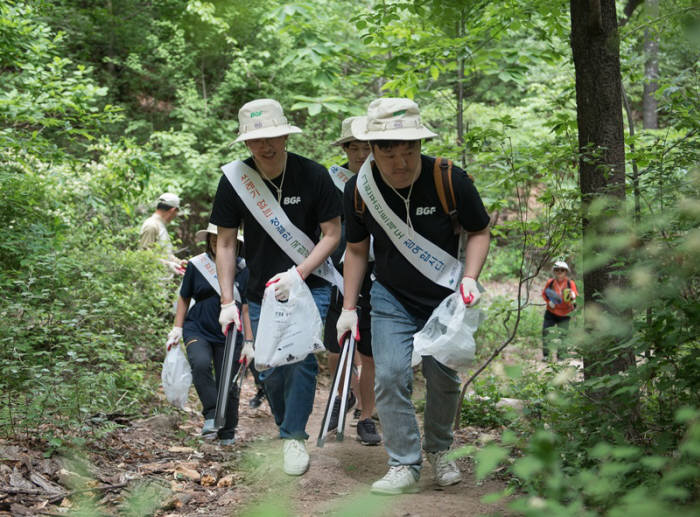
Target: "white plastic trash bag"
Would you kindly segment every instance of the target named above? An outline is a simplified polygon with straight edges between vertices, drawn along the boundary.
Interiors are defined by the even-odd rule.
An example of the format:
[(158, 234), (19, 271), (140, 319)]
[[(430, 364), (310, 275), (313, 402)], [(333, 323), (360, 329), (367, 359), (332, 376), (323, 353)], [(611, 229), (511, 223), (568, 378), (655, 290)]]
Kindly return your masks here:
[(476, 344), (473, 335), (486, 316), (480, 309), (464, 305), (460, 292), (456, 292), (443, 300), (433, 312), (423, 328), (414, 335), (414, 347), (412, 361), (413, 366), (419, 365), (422, 356), (432, 356), (438, 361), (453, 369), (469, 366), (475, 357)]
[(295, 281), (290, 290), (288, 300), (282, 302), (275, 299), (275, 285), (272, 284), (265, 289), (261, 307), (260, 316), (255, 343), (254, 361), (256, 369), (261, 370), (302, 361), (310, 353), (316, 353), (325, 350), (322, 341), (323, 326), (319, 312), (313, 299), (312, 293), (299, 274), (295, 266), (288, 271), (293, 272)]
[(179, 408), (184, 409), (188, 396), (189, 388), (192, 382), (191, 368), (183, 351), (181, 346), (173, 346), (167, 353), (163, 365), (161, 378), (164, 391), (167, 399), (170, 403)]

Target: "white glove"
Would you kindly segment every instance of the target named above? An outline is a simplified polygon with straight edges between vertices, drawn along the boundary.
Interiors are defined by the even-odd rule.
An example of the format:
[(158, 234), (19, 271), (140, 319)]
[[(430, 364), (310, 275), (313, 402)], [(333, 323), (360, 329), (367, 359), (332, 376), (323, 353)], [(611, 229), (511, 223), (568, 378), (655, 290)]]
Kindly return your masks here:
[(481, 295), (478, 289), (476, 281), (474, 278), (468, 276), (464, 276), (461, 282), (460, 287), (460, 293), (462, 297), (464, 303), (467, 307), (471, 307), (477, 304), (479, 300)]
[(166, 260), (161, 261), (169, 268), (171, 272), (175, 274), (180, 276), (184, 275), (186, 264), (184, 268), (179, 262), (175, 262)]
[(222, 304), (219, 318), (219, 322), (221, 326), (222, 334), (227, 335), (229, 325), (232, 321), (237, 329), (237, 330), (241, 331), (241, 321), (239, 312), (237, 307), (235, 301), (226, 304)]
[(289, 297), (289, 293), (296, 280), (295, 275), (301, 277), (299, 271), (295, 268), (275, 275), (264, 285), (267, 287), (272, 284), (275, 284), (275, 298), (279, 301), (286, 301)]
[(166, 343), (166, 348), (168, 352), (173, 346), (177, 346), (183, 336), (183, 331), (182, 327), (173, 327), (168, 335)]
[(337, 322), (336, 326), (338, 342), (342, 347), (344, 337), (348, 332), (352, 332), (353, 336), (356, 341), (360, 341), (359, 325), (357, 312), (355, 308), (349, 309), (343, 308)]
[(556, 305), (553, 301), (550, 300), (548, 303), (549, 307), (553, 309), (557, 306)]
[(250, 365), (254, 357), (254, 348), (253, 344), (254, 344), (253, 340), (244, 340), (243, 347), (240, 354), (239, 363), (245, 362), (246, 365)]

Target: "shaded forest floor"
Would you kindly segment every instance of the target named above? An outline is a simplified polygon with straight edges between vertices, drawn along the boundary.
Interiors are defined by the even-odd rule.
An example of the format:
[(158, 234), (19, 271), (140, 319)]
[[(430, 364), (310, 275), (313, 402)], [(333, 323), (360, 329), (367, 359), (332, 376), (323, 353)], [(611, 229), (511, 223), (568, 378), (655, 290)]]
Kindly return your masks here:
[[(281, 443), (267, 404), (258, 409), (249, 408), (247, 402), (255, 393), (251, 378), (244, 383), (236, 445), (225, 448), (199, 437), (203, 418), (194, 410), (134, 419), (116, 415), (107, 416), (120, 426), (98, 438), (93, 438), (70, 456), (64, 451), (47, 459), (39, 448), (0, 441), (0, 515), (150, 515), (165, 516), (295, 515), (429, 516), (486, 515), (503, 511), (502, 507), (481, 503), (481, 496), (504, 488), (504, 484), (494, 478), (480, 484), (475, 481), (472, 461), (465, 457), (458, 461), (465, 478), (461, 484), (442, 489), (433, 484), (431, 466), (425, 461), (419, 493), (395, 497), (380, 497), (369, 494), (370, 484), (385, 474), (387, 457), (384, 448), (363, 446), (356, 440), (355, 427), (346, 427), (345, 440), (339, 443), (332, 434), (321, 449), (315, 444), (328, 392), (328, 374), (320, 374), (313, 415), (306, 429), (311, 436), (307, 444), (311, 457), (311, 469), (302, 477), (288, 477), (281, 472)], [(478, 443), (495, 438), (496, 434), (476, 428), (464, 428), (457, 433), (456, 445)], [(415, 397), (422, 398), (422, 379), (417, 375)], [(199, 407), (193, 389), (189, 407)]]

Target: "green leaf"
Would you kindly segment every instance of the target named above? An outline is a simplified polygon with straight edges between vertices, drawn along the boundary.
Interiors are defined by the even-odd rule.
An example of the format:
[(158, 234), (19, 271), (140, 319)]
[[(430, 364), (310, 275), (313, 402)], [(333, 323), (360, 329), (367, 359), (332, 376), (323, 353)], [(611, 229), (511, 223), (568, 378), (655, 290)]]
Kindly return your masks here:
[(482, 503), (487, 504), (494, 504), (500, 501), (504, 498), (510, 495), (510, 491), (508, 489), (498, 492), (494, 492), (487, 494), (480, 499)]
[(523, 369), (521, 365), (507, 365), (503, 367), (507, 376), (512, 379), (518, 379), (522, 377), (522, 373)]
[(597, 459), (602, 459), (610, 455), (613, 448), (610, 444), (603, 442), (599, 442), (601, 443), (596, 444), (590, 452), (591, 457)]
[(537, 458), (530, 456), (526, 456), (518, 459), (513, 465), (512, 469), (515, 474), (522, 479), (527, 481), (531, 479), (533, 475), (541, 471), (545, 465)]
[(619, 459), (632, 459), (637, 457), (642, 453), (638, 447), (626, 446), (619, 446), (612, 449), (612, 457)]
[(496, 468), (499, 463), (508, 456), (508, 451), (504, 448), (494, 444), (492, 444), (487, 446), (476, 454), (475, 458), (476, 462), (476, 476), (479, 481), (483, 479)]
[(518, 438), (515, 432), (511, 430), (507, 429), (505, 429), (502, 434), (501, 438), (501, 442), (506, 445), (511, 445), (516, 443), (518, 439)]
[(644, 466), (651, 470), (658, 471), (662, 469), (668, 462), (668, 458), (660, 456), (648, 456), (640, 459), (640, 463)]
[(681, 408), (677, 410), (675, 414), (675, 418), (676, 422), (681, 423), (687, 423), (698, 418), (700, 415), (700, 411), (692, 407), (687, 406)]

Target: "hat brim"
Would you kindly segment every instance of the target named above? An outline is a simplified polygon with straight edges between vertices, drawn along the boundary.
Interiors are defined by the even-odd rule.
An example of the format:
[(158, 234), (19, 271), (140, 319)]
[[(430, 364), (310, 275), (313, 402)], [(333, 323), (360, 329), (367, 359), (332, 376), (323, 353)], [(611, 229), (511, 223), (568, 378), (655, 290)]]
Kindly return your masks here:
[(253, 139), (266, 138), (273, 138), (290, 134), (295, 134), (302, 133), (301, 129), (295, 126), (287, 125), (286, 126), (268, 127), (255, 130), (240, 135), (234, 142), (240, 142)]
[(197, 243), (201, 242), (205, 242), (208, 233), (207, 230), (200, 230), (195, 233), (195, 242)]
[(337, 140), (330, 145), (335, 146), (341, 146), (347, 143), (357, 141), (359, 140), (353, 136), (346, 136), (348, 137), (344, 137)]
[(367, 131), (366, 126), (366, 120), (359, 120), (352, 122), (351, 129), (354, 139), (365, 141), (382, 140), (403, 140), (407, 141), (427, 139), (438, 137), (436, 134), (424, 127), (416, 128), (402, 128), (379, 131)]

